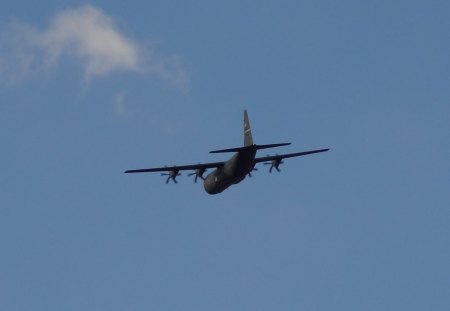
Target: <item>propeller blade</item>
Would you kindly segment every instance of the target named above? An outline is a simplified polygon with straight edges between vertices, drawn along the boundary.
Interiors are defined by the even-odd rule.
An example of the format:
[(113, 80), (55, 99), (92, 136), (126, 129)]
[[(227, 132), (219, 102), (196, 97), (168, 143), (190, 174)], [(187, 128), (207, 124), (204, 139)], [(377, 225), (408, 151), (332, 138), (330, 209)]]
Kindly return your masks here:
[(284, 163), (281, 158), (276, 158), (269, 162), (264, 162), (264, 165), (271, 165), (269, 169), (269, 173), (272, 173), (273, 168), (274, 168), (279, 172), (281, 172), (280, 168), (279, 170), (279, 165)]
[(248, 175), (251, 179), (252, 175), (251, 172), (253, 171), (257, 171), (259, 170), (255, 167), (254, 166), (248, 174)]
[(203, 176), (203, 175), (206, 171), (206, 169), (199, 169), (201, 168), (197, 169), (192, 173), (189, 173), (188, 176), (194, 176), (195, 174), (194, 182), (197, 183), (199, 177), (200, 178), (203, 180), (206, 179)]
[(181, 175), (182, 174), (177, 171), (179, 170), (173, 170), (166, 173), (161, 173), (161, 176), (168, 176), (166, 180), (166, 184), (167, 184), (172, 180), (175, 182), (173, 183), (178, 183), (176, 179), (176, 177)]

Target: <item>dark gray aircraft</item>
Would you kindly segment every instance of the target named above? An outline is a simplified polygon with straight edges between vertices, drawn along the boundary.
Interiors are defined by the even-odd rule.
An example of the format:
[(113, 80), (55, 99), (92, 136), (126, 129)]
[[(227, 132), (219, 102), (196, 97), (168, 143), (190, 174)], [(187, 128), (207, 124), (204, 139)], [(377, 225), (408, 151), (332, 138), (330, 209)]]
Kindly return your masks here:
[[(125, 171), (125, 173), (162, 172), (161, 176), (167, 176), (166, 185), (171, 180), (175, 183), (177, 183), (176, 177), (180, 175), (179, 171), (188, 170), (195, 171), (187, 175), (191, 176), (195, 175), (195, 183), (198, 178), (203, 179), (205, 191), (211, 195), (220, 193), (232, 185), (241, 182), (248, 174), (251, 178), (251, 171), (256, 170), (255, 165), (259, 163), (264, 163), (264, 165), (270, 165), (269, 172), (275, 169), (280, 173), (279, 165), (283, 163), (282, 159), (301, 156), (328, 151), (330, 149), (322, 149), (293, 153), (270, 156), (255, 158), (257, 150), (289, 145), (291, 143), (283, 143), (259, 145), (254, 144), (247, 112), (248, 111), (244, 111), (244, 147), (232, 148), (212, 151), (209, 153), (221, 153), (236, 152), (228, 161), (210, 163), (165, 167), (143, 169), (129, 170)], [(206, 178), (202, 177), (206, 170), (211, 168), (215, 168)]]

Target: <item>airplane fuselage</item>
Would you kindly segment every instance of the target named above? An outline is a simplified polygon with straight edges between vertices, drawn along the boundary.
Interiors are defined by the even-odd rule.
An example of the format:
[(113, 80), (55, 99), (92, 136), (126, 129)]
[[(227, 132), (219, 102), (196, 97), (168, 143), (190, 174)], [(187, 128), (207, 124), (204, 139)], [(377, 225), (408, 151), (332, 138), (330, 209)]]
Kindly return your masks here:
[(232, 185), (240, 182), (252, 171), (257, 149), (255, 145), (250, 145), (233, 155), (233, 157), (224, 163), (223, 167), (217, 168), (206, 177), (204, 181), (204, 189), (209, 194), (216, 194), (220, 193)]

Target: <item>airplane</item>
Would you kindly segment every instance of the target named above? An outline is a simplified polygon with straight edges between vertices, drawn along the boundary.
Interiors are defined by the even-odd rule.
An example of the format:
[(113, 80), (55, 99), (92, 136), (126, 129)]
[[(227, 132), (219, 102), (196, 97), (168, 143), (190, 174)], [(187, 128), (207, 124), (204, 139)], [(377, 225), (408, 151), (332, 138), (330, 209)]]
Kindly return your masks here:
[[(240, 183), (247, 176), (252, 177), (251, 172), (258, 169), (254, 166), (259, 163), (264, 163), (264, 165), (270, 165), (269, 173), (272, 173), (273, 169), (280, 172), (279, 166), (284, 163), (283, 159), (324, 152), (328, 151), (329, 148), (292, 153), (261, 157), (256, 157), (257, 150), (265, 149), (289, 145), (292, 143), (281, 143), (260, 145), (254, 144), (248, 115), (246, 110), (244, 110), (244, 146), (240, 147), (210, 151), (210, 153), (235, 153), (228, 161), (176, 166), (128, 170), (124, 173), (162, 172), (161, 176), (167, 176), (166, 185), (171, 181), (177, 183), (176, 177), (181, 175), (179, 171), (194, 171), (187, 176), (195, 176), (194, 182), (197, 182), (198, 178), (203, 179), (204, 188), (207, 193), (211, 195), (219, 194), (232, 185)], [(207, 169), (215, 169), (205, 177), (203, 176)]]

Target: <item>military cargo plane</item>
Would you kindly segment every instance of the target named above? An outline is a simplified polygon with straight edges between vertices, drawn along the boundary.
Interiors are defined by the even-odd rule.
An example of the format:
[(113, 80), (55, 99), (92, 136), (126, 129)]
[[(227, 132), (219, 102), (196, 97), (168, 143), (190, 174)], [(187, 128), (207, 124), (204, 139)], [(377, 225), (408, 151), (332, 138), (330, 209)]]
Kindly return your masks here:
[[(257, 150), (265, 149), (289, 145), (292, 143), (282, 143), (259, 145), (253, 143), (253, 140), (247, 111), (245, 109), (244, 114), (244, 126), (243, 130), (244, 138), (244, 145), (241, 147), (232, 148), (210, 151), (210, 153), (228, 153), (233, 152), (235, 153), (228, 161), (198, 164), (152, 168), (128, 170), (124, 173), (162, 172), (161, 176), (167, 176), (166, 184), (172, 181), (177, 184), (176, 177), (181, 175), (179, 171), (193, 171), (189, 176), (195, 175), (194, 181), (197, 182), (198, 178), (203, 179), (204, 188), (207, 193), (212, 195), (220, 193), (232, 185), (237, 184), (243, 180), (247, 175), (251, 177), (251, 171), (256, 170), (255, 165), (259, 163), (266, 165), (270, 165), (269, 172), (271, 173), (274, 169), (280, 173), (279, 165), (283, 163), (283, 159), (324, 152), (330, 149), (321, 149), (292, 153), (261, 157), (256, 157)], [(203, 176), (207, 169), (215, 169), (205, 177)]]

